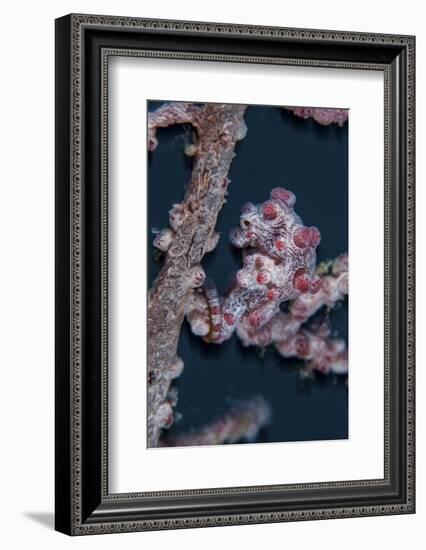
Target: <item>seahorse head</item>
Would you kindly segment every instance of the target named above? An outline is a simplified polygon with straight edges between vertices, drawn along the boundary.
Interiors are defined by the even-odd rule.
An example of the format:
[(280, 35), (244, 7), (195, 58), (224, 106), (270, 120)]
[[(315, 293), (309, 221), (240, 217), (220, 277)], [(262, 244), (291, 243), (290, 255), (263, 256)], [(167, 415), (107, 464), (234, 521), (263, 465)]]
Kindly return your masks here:
[(295, 225), (302, 224), (299, 216), (294, 212), (295, 196), (292, 192), (282, 188), (276, 188), (271, 191), (270, 199), (260, 204), (247, 203), (241, 208), (240, 226), (251, 246), (257, 248), (266, 255), (278, 259), (283, 259), (285, 256), (285, 250), (290, 235)]

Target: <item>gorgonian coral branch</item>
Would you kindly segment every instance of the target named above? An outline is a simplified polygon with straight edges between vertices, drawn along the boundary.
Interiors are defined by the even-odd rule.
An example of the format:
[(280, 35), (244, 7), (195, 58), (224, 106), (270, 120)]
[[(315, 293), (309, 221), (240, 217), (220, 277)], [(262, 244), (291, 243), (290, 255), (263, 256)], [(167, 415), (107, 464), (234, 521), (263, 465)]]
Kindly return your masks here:
[(349, 111), (348, 109), (322, 108), (302, 107), (285, 107), (285, 109), (292, 112), (296, 116), (304, 119), (313, 118), (318, 123), (324, 126), (327, 126), (331, 124), (336, 124), (341, 127), (343, 126), (348, 119)]
[(241, 323), (237, 328), (237, 333), (244, 346), (256, 345), (264, 347), (273, 343), (278, 351), (283, 357), (293, 357), (307, 361), (310, 368), (324, 373), (333, 372), (337, 374), (345, 374), (347, 370), (347, 352), (346, 345), (343, 340), (331, 337), (331, 331), (328, 323), (313, 324), (310, 328), (306, 328), (305, 324), (324, 306), (332, 310), (348, 293), (348, 257), (345, 253), (326, 266), (322, 265), (319, 271), (322, 273), (320, 277), (319, 290), (315, 293), (302, 293), (289, 305), (288, 312), (280, 312), (267, 324), (261, 330), (256, 331), (246, 323)]
[(176, 102), (165, 104), (155, 111), (148, 113), (148, 133), (147, 138), (149, 151), (154, 151), (158, 145), (157, 135), (157, 128), (163, 128), (178, 124), (190, 124), (196, 128), (199, 124), (200, 118), (202, 115), (202, 107), (187, 103), (181, 103)]
[(295, 358), (304, 360), (308, 371), (314, 370), (328, 375), (331, 372), (338, 375), (347, 374), (348, 370), (348, 356), (345, 340), (331, 337), (331, 330), (328, 323), (323, 323), (313, 329), (305, 329), (301, 328), (297, 333), (285, 339), (280, 339), (275, 342), (275, 346), (280, 355), (287, 358)]
[(183, 368), (183, 362), (176, 354), (185, 308), (194, 289), (203, 284), (205, 276), (200, 263), (205, 253), (213, 249), (218, 238), (214, 231), (218, 214), (223, 204), (229, 181), (227, 176), (234, 153), (236, 142), (245, 136), (246, 127), (243, 119), (246, 107), (241, 105), (211, 104), (199, 105), (180, 103), (169, 103), (148, 116), (148, 149), (152, 151), (157, 147), (156, 128), (185, 123), (194, 126), (196, 138), (193, 151), (193, 171), (182, 202), (175, 205), (170, 212), (170, 227), (158, 233), (153, 243), (164, 253), (164, 264), (148, 294), (148, 447), (157, 447), (162, 428), (169, 427), (173, 422), (173, 407), (168, 397), (172, 380), (180, 374)]
[(234, 406), (224, 415), (215, 421), (199, 429), (191, 432), (165, 437), (161, 445), (170, 447), (173, 446), (187, 446), (216, 445), (228, 443), (235, 443), (242, 440), (250, 441), (254, 441), (258, 435), (260, 429), (269, 423), (271, 415), (271, 410), (269, 405), (263, 398), (258, 396), (248, 401), (241, 402)]

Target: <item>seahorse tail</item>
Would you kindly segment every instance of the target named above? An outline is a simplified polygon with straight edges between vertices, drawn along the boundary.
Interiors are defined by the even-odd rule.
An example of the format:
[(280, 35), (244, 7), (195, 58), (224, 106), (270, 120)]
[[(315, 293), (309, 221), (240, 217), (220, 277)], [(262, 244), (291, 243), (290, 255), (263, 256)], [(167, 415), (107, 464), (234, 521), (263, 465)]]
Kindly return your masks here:
[(222, 320), (222, 315), (219, 296), (216, 286), (211, 279), (206, 279), (203, 286), (203, 289), (206, 299), (208, 305), (210, 321), (210, 332), (203, 338), (208, 342), (217, 342), (221, 336)]

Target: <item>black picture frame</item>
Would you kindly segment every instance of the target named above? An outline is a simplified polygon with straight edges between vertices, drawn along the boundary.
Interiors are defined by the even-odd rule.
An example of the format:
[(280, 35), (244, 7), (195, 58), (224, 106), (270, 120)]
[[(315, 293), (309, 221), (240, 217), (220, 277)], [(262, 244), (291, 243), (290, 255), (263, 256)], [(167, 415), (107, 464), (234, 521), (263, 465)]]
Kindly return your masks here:
[[(71, 535), (78, 535), (240, 524), (415, 513), (414, 396), (414, 273), (415, 37), (366, 33), (299, 29), (72, 14), (56, 20), (56, 446), (56, 530)], [(109, 494), (107, 474), (107, 400), (108, 394), (106, 338), (107, 294), (106, 290), (107, 178), (104, 149), (108, 111), (106, 89), (108, 55), (132, 55), (136, 50), (148, 57), (157, 57), (286, 64), (375, 70), (384, 72), (385, 139), (384, 144), (385, 172), (385, 296), (384, 479), (355, 481), (145, 493)]]

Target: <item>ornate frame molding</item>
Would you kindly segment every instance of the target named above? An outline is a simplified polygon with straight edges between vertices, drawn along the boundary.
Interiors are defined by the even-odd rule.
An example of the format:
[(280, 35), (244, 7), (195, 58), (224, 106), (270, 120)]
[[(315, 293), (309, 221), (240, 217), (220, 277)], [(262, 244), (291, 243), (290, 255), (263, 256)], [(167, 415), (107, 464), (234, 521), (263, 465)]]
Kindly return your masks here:
[[(56, 21), (57, 75), (57, 331), (56, 386), (57, 408), (57, 465), (56, 528), (73, 535), (207, 526), (408, 513), (414, 513), (414, 229), (415, 37), (329, 31), (84, 15), (71, 15)], [(107, 377), (108, 247), (107, 184), (108, 58), (115, 55), (251, 63), (265, 63), (384, 71), (385, 81), (385, 460), (384, 480), (345, 481), (341, 482), (146, 493), (109, 494), (107, 474), (107, 415), (108, 381)], [(299, 44), (302, 54), (291, 56), (223, 53), (178, 49), (147, 47), (146, 42), (159, 35), (174, 41), (213, 37), (218, 44), (225, 37), (232, 38), (238, 47), (253, 48), (254, 39), (268, 47), (277, 44)], [(92, 262), (89, 250), (97, 254), (99, 297), (95, 305), (98, 309), (98, 385), (88, 387), (84, 369), (88, 368), (87, 349), (91, 344), (85, 329), (87, 310), (87, 278)], [(205, 497), (236, 497), (243, 507), (254, 493), (258, 502), (257, 508), (250, 500), (250, 511), (222, 513), (219, 504), (215, 514), (196, 513), (196, 502)], [(167, 498), (172, 511), (174, 498), (191, 498), (191, 513), (156, 515), (140, 503)], [(89, 414), (85, 404), (93, 391), (100, 393), (96, 415), (97, 450), (87, 444), (85, 428)], [(376, 498), (382, 504), (340, 505), (337, 494), (348, 495), (364, 489), (383, 490)], [(89, 216), (86, 209), (87, 183), (93, 173), (99, 174), (99, 212)], [(99, 169), (87, 167), (88, 129), (100, 134)], [(292, 509), (288, 502), (277, 503), (277, 496), (285, 493), (306, 499), (306, 509)], [(336, 499), (316, 507), (309, 503), (309, 491), (336, 495)], [(87, 71), (96, 65), (100, 96), (97, 101)], [(100, 246), (98, 255), (86, 232), (94, 231), (93, 220), (97, 223)], [(99, 100), (100, 118), (89, 123), (90, 109)], [(139, 35), (144, 43), (135, 48), (123, 43), (122, 36), (135, 41)], [(401, 426), (395, 418), (396, 401), (405, 414)], [(274, 508), (268, 509), (261, 497), (275, 495)], [(404, 307), (400, 318), (394, 325), (396, 300)], [(395, 445), (403, 445), (404, 453), (399, 458), (396, 472)], [(116, 38), (99, 40), (100, 30)], [(303, 55), (316, 50), (323, 51), (319, 57)], [(360, 59), (360, 46), (367, 46), (365, 57)], [(403, 381), (402, 389), (395, 386), (398, 379)], [(396, 344), (391, 334), (400, 336)]]

